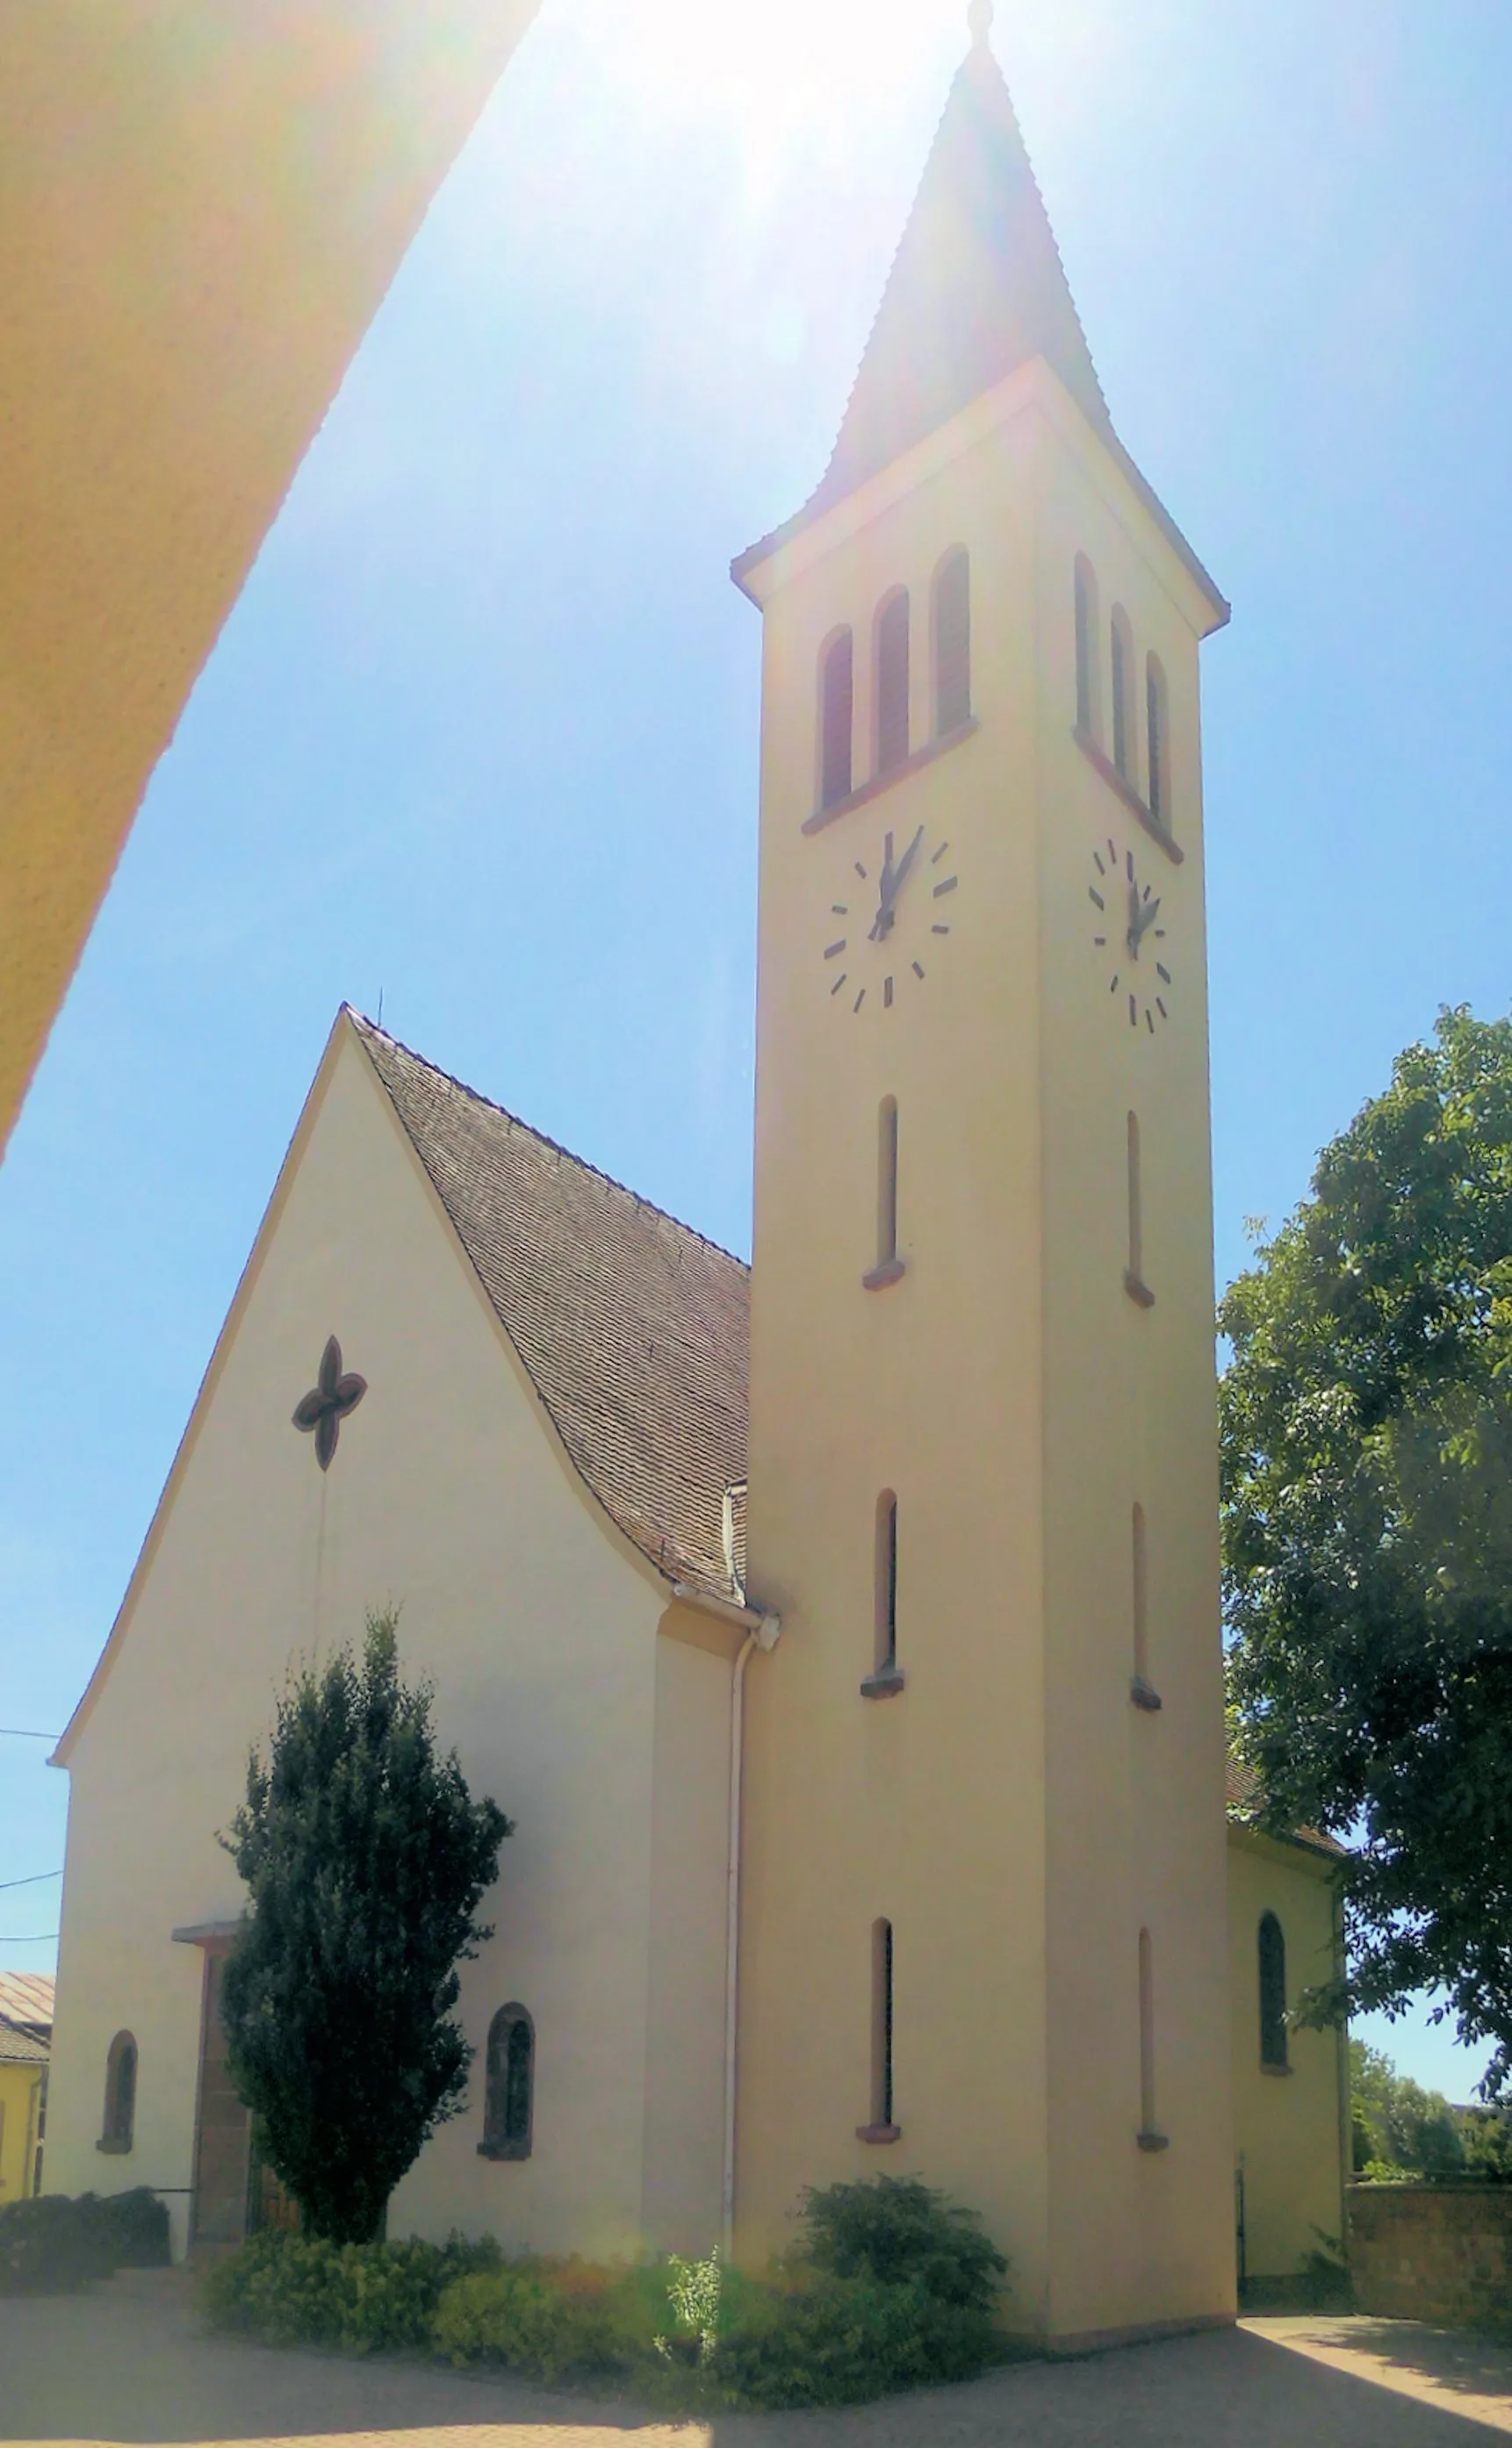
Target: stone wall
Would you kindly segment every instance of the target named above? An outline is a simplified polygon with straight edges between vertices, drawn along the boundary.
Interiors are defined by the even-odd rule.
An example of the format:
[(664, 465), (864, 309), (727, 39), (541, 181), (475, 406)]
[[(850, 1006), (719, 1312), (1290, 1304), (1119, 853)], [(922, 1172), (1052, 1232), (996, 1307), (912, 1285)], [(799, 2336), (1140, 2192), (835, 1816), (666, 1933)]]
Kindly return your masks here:
[(1356, 2301), (1360, 2310), (1389, 2316), (1470, 2324), (1512, 2318), (1512, 2187), (1351, 2184), (1348, 2191), (1350, 2262)]

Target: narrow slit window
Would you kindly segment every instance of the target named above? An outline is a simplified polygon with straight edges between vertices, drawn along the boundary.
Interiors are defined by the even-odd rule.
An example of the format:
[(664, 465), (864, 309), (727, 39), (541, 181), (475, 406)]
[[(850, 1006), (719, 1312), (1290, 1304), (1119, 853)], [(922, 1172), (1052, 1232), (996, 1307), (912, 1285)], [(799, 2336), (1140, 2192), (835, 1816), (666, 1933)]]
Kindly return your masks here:
[(137, 2043), (130, 2032), (122, 2031), (113, 2037), (107, 2055), (105, 2107), (100, 2148), (122, 2154), (131, 2152), (134, 2141), (134, 2118), (138, 2066)]
[(834, 638), (824, 654), (821, 667), (820, 723), (821, 806), (830, 808), (848, 797), (852, 790), (852, 759), (853, 676), (852, 637), (848, 628)]
[(900, 589), (885, 602), (878, 619), (876, 636), (876, 771), (882, 775), (906, 762), (909, 750), (909, 603), (908, 592)]
[(1151, 652), (1146, 662), (1146, 721), (1148, 778), (1148, 804), (1152, 814), (1162, 824), (1169, 824), (1169, 781), (1168, 697), (1164, 673), (1158, 658)]
[(871, 2087), (870, 2127), (877, 2138), (895, 2132), (893, 2062), (893, 1995), (894, 1974), (893, 1930), (890, 1921), (879, 1918), (872, 1925)]
[(892, 1491), (886, 1491), (877, 1501), (875, 1542), (875, 1616), (874, 1670), (878, 1675), (894, 1675), (897, 1671), (897, 1501)]
[(937, 574), (934, 594), (934, 712), (936, 736), (943, 736), (968, 722), (971, 713), (969, 559), (964, 548), (949, 553)]
[(1145, 1516), (1142, 1505), (1136, 1502), (1131, 1509), (1131, 1559), (1134, 1680), (1139, 1691), (1148, 1693), (1150, 1688), (1148, 1644), (1147, 1555)]
[(532, 2018), (522, 2004), (510, 2002), (495, 2013), (487, 2041), (484, 2135), (479, 2154), (497, 2159), (523, 2160), (531, 2154), (533, 2118), (534, 2033)]
[(1277, 1917), (1268, 1910), (1260, 1919), (1257, 1935), (1260, 2060), (1262, 2065), (1275, 2070), (1287, 2069), (1289, 2062), (1286, 1997), (1285, 1938)]
[(1150, 1931), (1141, 1928), (1139, 1938), (1139, 2015), (1140, 2121), (1140, 2140), (1155, 2140), (1158, 2134), (1156, 2094), (1155, 2018), (1153, 1951)]
[(1125, 1290), (1139, 1306), (1153, 1306), (1154, 1296), (1144, 1280), (1142, 1235), (1142, 1176), (1139, 1122), (1132, 1109), (1126, 1116), (1127, 1256), (1124, 1277)]
[(1086, 557), (1079, 555), (1075, 564), (1074, 583), (1076, 670), (1076, 718), (1079, 729), (1089, 736), (1097, 736), (1096, 659), (1098, 629), (1096, 580)]
[(1126, 617), (1120, 606), (1113, 613), (1111, 628), (1111, 654), (1113, 763), (1120, 777), (1132, 783), (1134, 757), (1132, 690), (1133, 680), (1133, 645)]
[(881, 1101), (878, 1119), (876, 1249), (876, 1268), (878, 1272), (893, 1267), (897, 1261), (898, 1197), (898, 1110), (896, 1099), (890, 1096)]

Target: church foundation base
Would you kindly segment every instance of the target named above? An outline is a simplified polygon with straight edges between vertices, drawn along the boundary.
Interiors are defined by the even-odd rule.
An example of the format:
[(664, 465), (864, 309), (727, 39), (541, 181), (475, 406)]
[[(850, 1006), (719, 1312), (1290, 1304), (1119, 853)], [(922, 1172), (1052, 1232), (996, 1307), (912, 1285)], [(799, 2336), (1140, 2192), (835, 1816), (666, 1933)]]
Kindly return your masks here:
[(1152, 2343), (1234, 2324), (1237, 2315), (1230, 2311), (1057, 2335), (1044, 2340), (1044, 2353), (1055, 2359), (1074, 2358), (1146, 2343)]

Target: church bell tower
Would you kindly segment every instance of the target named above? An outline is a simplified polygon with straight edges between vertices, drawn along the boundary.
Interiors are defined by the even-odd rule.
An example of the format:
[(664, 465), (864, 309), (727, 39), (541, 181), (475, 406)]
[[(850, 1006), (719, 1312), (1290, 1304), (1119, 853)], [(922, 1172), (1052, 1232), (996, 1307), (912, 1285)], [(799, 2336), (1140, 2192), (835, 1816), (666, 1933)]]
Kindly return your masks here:
[(826, 475), (807, 507), (734, 565), (765, 623), (749, 1521), (752, 1583), (786, 1629), (748, 1679), (738, 2086), (737, 2250), (749, 2259), (784, 2241), (803, 2185), (913, 2173), (975, 2208), (1010, 2260), (1013, 2325), (1064, 2346), (1233, 2315), (1234, 2288), (1198, 651), (1228, 607), (1115, 435), (978, 1), (970, 50), (955, 79)]

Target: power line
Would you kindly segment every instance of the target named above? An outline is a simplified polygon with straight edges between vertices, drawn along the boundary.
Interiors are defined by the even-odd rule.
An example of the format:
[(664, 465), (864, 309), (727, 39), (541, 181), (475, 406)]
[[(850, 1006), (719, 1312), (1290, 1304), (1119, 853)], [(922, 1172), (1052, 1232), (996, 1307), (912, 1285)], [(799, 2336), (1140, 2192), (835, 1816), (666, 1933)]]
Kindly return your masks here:
[(63, 1876), (61, 1868), (48, 1873), (32, 1874), (24, 1878), (8, 1881), (0, 1881), (0, 1890), (6, 1890), (35, 1884), (43, 1883)]
[(9, 1736), (21, 1739), (33, 1739), (55, 1743), (62, 1738), (58, 1735), (38, 1731), (0, 1727), (0, 1736)]
[(60, 1933), (56, 1931), (49, 1933), (32, 1934), (4, 1938), (0, 1938), (0, 1946), (25, 1945), (34, 1943), (48, 1942), (58, 1939)]

